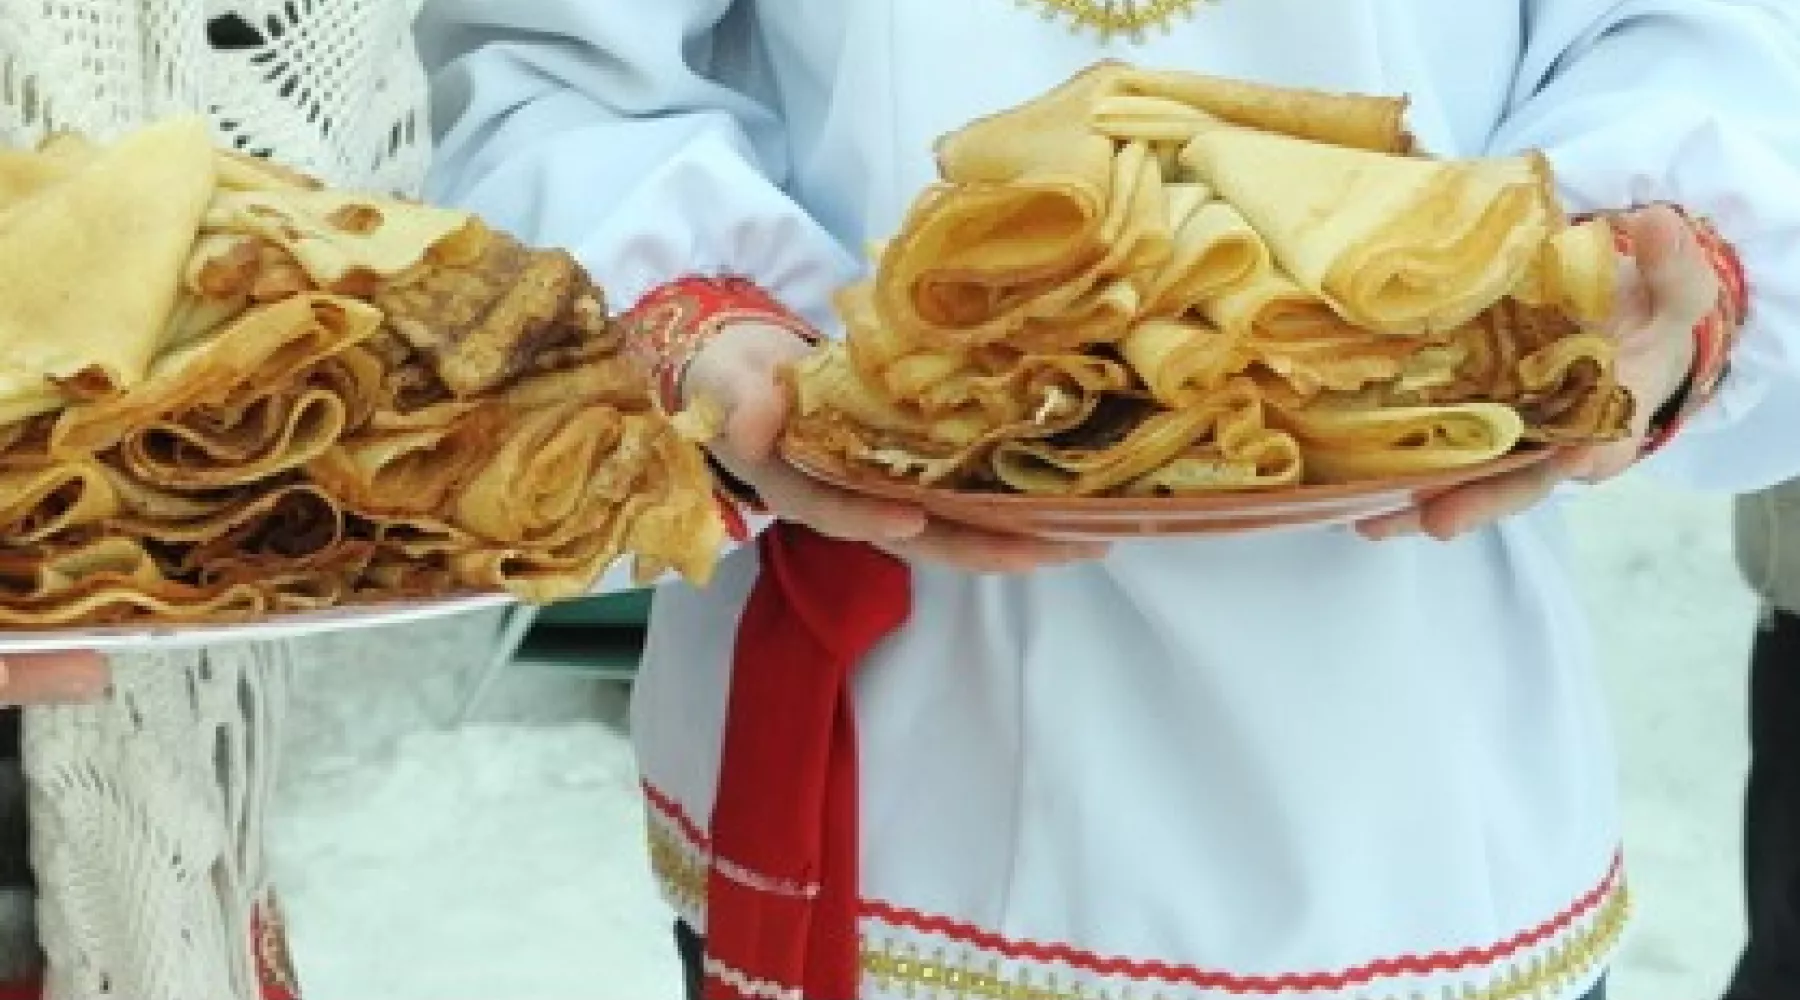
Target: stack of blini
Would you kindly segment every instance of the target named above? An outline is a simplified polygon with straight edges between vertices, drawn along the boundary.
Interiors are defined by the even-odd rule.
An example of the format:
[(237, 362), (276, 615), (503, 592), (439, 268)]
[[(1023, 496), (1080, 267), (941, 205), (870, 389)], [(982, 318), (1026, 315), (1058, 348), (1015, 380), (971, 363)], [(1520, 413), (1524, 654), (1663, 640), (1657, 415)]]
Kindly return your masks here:
[(918, 198), (869, 279), (842, 291), (837, 304), (848, 335), (793, 370), (797, 413), (786, 446), (854, 476), (948, 488), (1068, 496), (1161, 496), (1381, 480), (1490, 462), (1522, 445), (1606, 441), (1626, 432), (1633, 401), (1615, 379), (1613, 341), (1604, 329), (1614, 301), (1618, 256), (1608, 224), (1566, 220), (1541, 155), (1450, 162), (1419, 156), (1404, 126), (1404, 100), (1320, 94), (1102, 63), (1036, 100), (947, 135), (936, 148), (941, 179)]
[(722, 540), (703, 460), (650, 399), (645, 378), (622, 352), (600, 294), (568, 254), (528, 250), (466, 215), (384, 198), (335, 192), (268, 164), (214, 149), (200, 120), (172, 120), (101, 147), (65, 135), (31, 152), (0, 152), (0, 627), (242, 620), (353, 603), (503, 589), (530, 601), (579, 595), (621, 554), (635, 554), (640, 578), (674, 569), (703, 580)]

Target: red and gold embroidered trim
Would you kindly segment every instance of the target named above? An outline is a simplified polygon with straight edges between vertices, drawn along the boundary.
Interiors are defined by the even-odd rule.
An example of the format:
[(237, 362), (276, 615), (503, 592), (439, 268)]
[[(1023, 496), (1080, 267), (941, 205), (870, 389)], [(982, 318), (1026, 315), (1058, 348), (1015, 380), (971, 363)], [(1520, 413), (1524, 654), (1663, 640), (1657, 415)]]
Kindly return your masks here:
[[(1708, 219), (1691, 215), (1679, 206), (1669, 206), (1686, 220), (1705, 258), (1717, 275), (1720, 289), (1716, 308), (1694, 328), (1695, 353), (1687, 382), (1671, 413), (1654, 427), (1643, 448), (1643, 455), (1651, 455), (1670, 442), (1693, 415), (1710, 403), (1728, 371), (1731, 352), (1750, 310), (1750, 291), (1746, 271), (1737, 252)], [(1631, 253), (1631, 241), (1615, 228), (1615, 236), (1621, 253)]]
[[(1369, 989), (1383, 980), (1471, 974), (1475, 971), (1505, 967), (1505, 973), (1490, 988), (1453, 994), (1483, 1000), (1525, 1000), (1591, 973), (1621, 935), (1629, 916), (1629, 895), (1623, 883), (1622, 860), (1616, 859), (1602, 883), (1552, 919), (1494, 946), (1386, 959), (1340, 972), (1246, 976), (1176, 964), (1110, 958), (1068, 947), (1008, 939), (971, 925), (880, 902), (865, 902), (863, 915), (891, 928), (944, 938), (1008, 962), (1072, 970), (1098, 977), (1149, 982), (1229, 995), (1330, 994)], [(920, 969), (894, 968), (898, 981), (916, 980)], [(892, 963), (894, 955), (884, 952), (883, 963)], [(972, 989), (971, 998), (991, 995)], [(1548, 947), (1548, 953), (1532, 957), (1532, 953)], [(966, 962), (960, 968), (966, 974), (972, 966)]]
[(300, 1000), (300, 988), (288, 945), (285, 925), (277, 902), (272, 893), (257, 910), (253, 919), (253, 934), (262, 1000)]
[[(1621, 938), (1631, 912), (1631, 897), (1624, 880), (1622, 856), (1616, 858), (1601, 883), (1549, 920), (1494, 946), (1386, 959), (1339, 972), (1249, 976), (1169, 963), (1111, 958), (1073, 948), (1007, 938), (969, 924), (874, 900), (862, 901), (862, 960), (863, 973), (887, 991), (935, 996), (956, 1000), (1089, 1000), (1100, 995), (1093, 979), (1191, 991), (1192, 996), (1355, 995), (1361, 1000), (1416, 1000), (1416, 993), (1377, 993), (1384, 981), (1450, 977), (1463, 979), (1446, 994), (1465, 1000), (1531, 1000), (1599, 972)], [(673, 801), (645, 783), (644, 789), (649, 809), (649, 850), (653, 871), (671, 903), (698, 923), (704, 915), (709, 849), (702, 832)], [(921, 947), (917, 936), (946, 941), (945, 947)]]
[[(924, 949), (890, 940), (871, 946), (866, 939), (861, 959), (865, 973), (885, 990), (961, 1000), (1092, 1000), (1112, 994), (1056, 971), (1061, 966), (1028, 966), (993, 958), (979, 959), (966, 953), (954, 958), (949, 948)], [(1622, 887), (1605, 901), (1588, 925), (1534, 958), (1514, 962), (1486, 987), (1468, 984), (1446, 987), (1442, 995), (1460, 1000), (1535, 1000), (1591, 978), (1602, 969), (1621, 938), (1630, 913), (1629, 895)], [(1331, 994), (1354, 988), (1327, 984), (1314, 988), (1286, 985), (1270, 991), (1214, 986), (1212, 991), (1245, 996)], [(1419, 992), (1375, 994), (1360, 992), (1358, 1000), (1421, 1000)], [(1165, 980), (1137, 980), (1162, 990)]]
[(808, 341), (818, 341), (816, 331), (753, 282), (740, 277), (711, 278), (694, 276), (676, 280), (651, 291), (620, 319), (624, 343), (646, 362), (654, 376), (660, 401), (669, 414), (682, 410), (682, 381), (688, 366), (701, 349), (729, 326), (740, 323), (760, 323), (783, 328)]
[[(819, 339), (817, 331), (754, 283), (741, 277), (710, 278), (695, 276), (676, 280), (649, 292), (619, 320), (624, 345), (643, 361), (654, 382), (659, 403), (667, 414), (683, 410), (683, 383), (690, 364), (704, 346), (734, 323), (758, 323), (782, 328), (811, 343)], [(750, 528), (743, 510), (761, 513), (756, 497), (733, 494), (724, 470), (714, 462), (716, 500), (729, 538), (738, 544), (750, 540)]]

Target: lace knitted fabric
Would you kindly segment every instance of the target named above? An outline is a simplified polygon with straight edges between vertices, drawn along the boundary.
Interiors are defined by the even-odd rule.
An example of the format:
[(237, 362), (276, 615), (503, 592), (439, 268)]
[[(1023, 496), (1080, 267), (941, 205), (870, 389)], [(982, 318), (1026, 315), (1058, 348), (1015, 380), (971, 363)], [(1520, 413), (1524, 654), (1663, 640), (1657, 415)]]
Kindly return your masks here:
[[(41, 945), (49, 965), (48, 995), (55, 1000), (254, 1000), (251, 913), (266, 891), (261, 827), (272, 789), (293, 651), (280, 646), (233, 646), (116, 656), (110, 698), (99, 706), (29, 709), (24, 736)], [(273, 156), (336, 184), (401, 193), (415, 191), (428, 156), (423, 74), (412, 49), (408, 0), (0, 0), (0, 141), (24, 145), (54, 131), (76, 129), (104, 139), (163, 115), (199, 110), (212, 114), (219, 139), (244, 151)]]
[(429, 128), (423, 105), (424, 80), (408, 34), (413, 4), (405, 0), (0, 0), (0, 141), (31, 142), (48, 132), (75, 128), (105, 139), (169, 113), (211, 111), (221, 139), (247, 152), (273, 155), (331, 182), (409, 194), (421, 178), (428, 152)]

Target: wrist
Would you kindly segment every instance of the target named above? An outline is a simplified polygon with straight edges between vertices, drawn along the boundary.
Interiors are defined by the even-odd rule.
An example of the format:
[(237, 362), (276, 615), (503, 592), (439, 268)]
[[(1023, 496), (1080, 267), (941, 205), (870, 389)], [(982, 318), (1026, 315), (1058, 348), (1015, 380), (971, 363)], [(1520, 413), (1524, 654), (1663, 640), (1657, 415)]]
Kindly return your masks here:
[(758, 320), (746, 320), (727, 324), (693, 352), (675, 378), (674, 401), (680, 407), (690, 406), (707, 396), (728, 407), (738, 394), (734, 387), (749, 384), (764, 387), (777, 381), (781, 368), (813, 352), (818, 342), (816, 334)]
[[(810, 326), (755, 284), (745, 279), (688, 277), (659, 287), (648, 294), (621, 319), (621, 335), (627, 347), (643, 359), (654, 381), (658, 402), (667, 413), (679, 413), (705, 400), (718, 407), (728, 428), (740, 402), (779, 392), (779, 367), (810, 351), (818, 338)], [(735, 508), (760, 508), (753, 475), (754, 457), (733, 454), (730, 443), (736, 435), (727, 433), (708, 443), (705, 450), (729, 525), (736, 516)]]
[[(644, 361), (655, 382), (658, 399), (667, 412), (677, 412), (688, 403), (688, 370), (702, 354), (717, 355), (709, 349), (723, 337), (738, 350), (748, 349), (771, 337), (769, 333), (742, 334), (740, 328), (784, 330), (788, 339), (808, 343), (818, 338), (807, 324), (752, 281), (739, 277), (687, 277), (666, 283), (647, 294), (620, 320), (624, 344)], [(753, 361), (761, 355), (753, 353), (744, 360)]]

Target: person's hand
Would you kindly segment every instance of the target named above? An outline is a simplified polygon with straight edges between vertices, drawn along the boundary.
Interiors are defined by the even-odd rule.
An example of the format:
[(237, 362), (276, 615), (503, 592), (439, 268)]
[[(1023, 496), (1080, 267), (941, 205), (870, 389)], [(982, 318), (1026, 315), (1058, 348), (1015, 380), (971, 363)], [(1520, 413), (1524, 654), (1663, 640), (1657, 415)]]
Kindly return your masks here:
[(83, 650), (8, 655), (0, 660), (0, 706), (9, 707), (45, 705), (77, 704), (95, 701), (103, 695), (111, 678), (105, 659), (97, 653)]
[(867, 542), (903, 558), (941, 563), (967, 572), (990, 573), (1020, 572), (1103, 556), (1105, 546), (1051, 542), (988, 532), (931, 519), (917, 507), (852, 494), (817, 482), (791, 467), (777, 455), (777, 445), (790, 415), (788, 395), (777, 379), (781, 367), (806, 355), (813, 348), (791, 332), (772, 325), (745, 323), (730, 327), (704, 347), (688, 367), (683, 392), (687, 402), (708, 398), (722, 408), (726, 416), (721, 436), (710, 447), (717, 462), (756, 494), (779, 517), (807, 525), (822, 534), (840, 539)]
[(1539, 503), (1562, 481), (1600, 482), (1620, 474), (1637, 462), (1653, 415), (1679, 390), (1694, 362), (1694, 328), (1717, 306), (1720, 282), (1686, 222), (1668, 206), (1651, 206), (1613, 219), (1630, 239), (1635, 257), (1625, 268), (1612, 330), (1618, 339), (1618, 377), (1636, 401), (1630, 435), (1622, 440), (1598, 446), (1569, 449), (1532, 468), (1447, 491), (1412, 509), (1358, 524), (1358, 531), (1370, 540), (1422, 533), (1444, 541), (1521, 512)]

